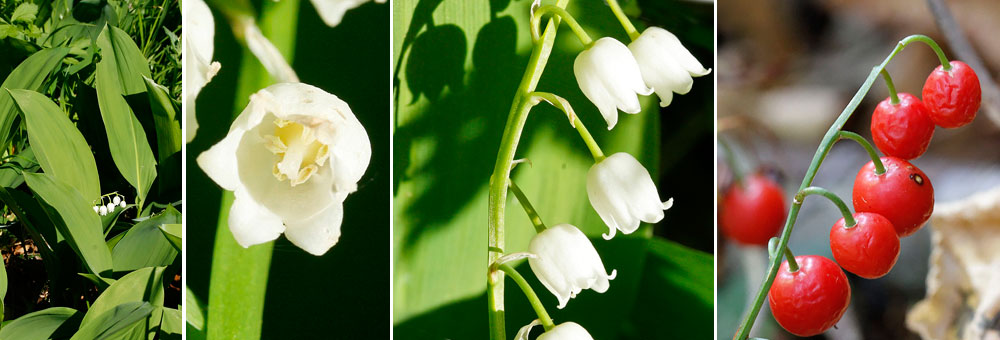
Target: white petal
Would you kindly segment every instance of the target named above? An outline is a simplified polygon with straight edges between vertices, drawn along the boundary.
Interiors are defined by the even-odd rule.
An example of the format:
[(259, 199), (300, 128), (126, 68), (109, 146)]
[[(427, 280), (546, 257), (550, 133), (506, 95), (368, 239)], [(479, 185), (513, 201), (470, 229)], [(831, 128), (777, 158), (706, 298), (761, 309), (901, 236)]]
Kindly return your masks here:
[(238, 164), (236, 156), (236, 151), (245, 132), (242, 128), (235, 128), (230, 130), (229, 134), (222, 140), (210, 148), (199, 155), (196, 160), (198, 165), (206, 174), (210, 178), (226, 190), (233, 191), (241, 185), (239, 180), (238, 169)]
[(535, 320), (519, 329), (519, 330), (515, 337), (515, 340), (529, 340), (529, 336), (530, 332), (533, 327), (541, 324), (539, 320), (535, 318)]
[(650, 223), (660, 222), (664, 215), (663, 210), (668, 209), (672, 203), (672, 199), (667, 202), (660, 201), (655, 184), (648, 172), (634, 157), (627, 153), (617, 153), (594, 165), (588, 173), (587, 188), (589, 198), (593, 207), (609, 227), (611, 231), (605, 238), (609, 239), (614, 236), (614, 229), (620, 230), (628, 235), (638, 229), (640, 220)]
[(261, 63), (271, 76), (279, 82), (299, 82), (297, 75), (279, 51), (263, 34), (253, 20), (245, 19), (240, 21), (242, 24), (243, 34), (248, 48)]
[(589, 48), (578, 55), (574, 62), (574, 72), (581, 90), (589, 100), (595, 104), (601, 112), (611, 129), (617, 123), (617, 108), (627, 113), (637, 113), (641, 111), (637, 94), (648, 95), (652, 93), (653, 89), (647, 87), (642, 78), (638, 65), (628, 48), (619, 41), (609, 37), (605, 37), (598, 40)]
[(630, 212), (643, 221), (650, 223), (659, 222), (663, 217), (664, 203), (660, 201), (656, 186), (647, 170), (632, 156), (627, 153), (616, 153), (605, 161), (610, 161), (608, 165), (612, 169), (611, 173), (617, 176), (618, 183), (617, 187), (621, 188), (624, 192), (622, 198), (629, 202)]
[(684, 47), (676, 36), (667, 30), (657, 27), (649, 27), (644, 31), (642, 35), (647, 35), (654, 40), (666, 48), (672, 56), (674, 60), (690, 73), (691, 76), (697, 77), (707, 75), (712, 70), (704, 68), (700, 62)]
[(349, 10), (357, 7), (368, 1), (366, 0), (311, 0), (318, 13), (326, 24), (331, 27), (339, 25), (345, 12)]
[(342, 202), (334, 202), (322, 212), (308, 219), (299, 221), (290, 221), (286, 220), (286, 225), (285, 236), (294, 244), (313, 255), (320, 256), (326, 253), (331, 247), (337, 243), (341, 234), (341, 227), (343, 216), (343, 206)]
[(184, 41), (184, 63), (185, 71), (183, 77), (185, 103), (186, 107), (184, 120), (185, 124), (185, 141), (190, 142), (195, 136), (198, 126), (195, 113), (195, 100), (203, 87), (213, 78), (221, 66), (218, 62), (212, 62), (214, 51), (214, 19), (208, 6), (201, 0), (184, 1), (185, 29), (192, 34), (186, 35)]
[(228, 216), (228, 225), (237, 243), (246, 248), (250, 246), (274, 240), (286, 229), (280, 217), (272, 212), (266, 207), (258, 203), (241, 188), (234, 192), (235, 197)]
[(529, 258), (529, 264), (532, 270), (543, 284), (559, 301), (558, 308), (564, 308), (568, 301), (584, 289), (593, 289), (602, 294), (609, 287), (608, 280), (613, 279), (616, 273), (606, 274), (603, 263), (589, 239), (577, 227), (567, 224), (561, 224), (549, 228), (536, 235), (529, 244), (529, 251), (537, 255), (537, 258)]
[(635, 230), (639, 225), (640, 221), (629, 213), (629, 209), (626, 200), (619, 199), (620, 191), (617, 187), (616, 178), (609, 170), (607, 166), (601, 166), (603, 162), (593, 165), (588, 173), (587, 184), (588, 197), (592, 206), (609, 228), (609, 233), (603, 235), (603, 238), (609, 240), (615, 236), (617, 230)]
[(593, 340), (593, 338), (583, 327), (576, 323), (572, 322), (566, 322), (556, 326), (538, 337), (537, 340)]

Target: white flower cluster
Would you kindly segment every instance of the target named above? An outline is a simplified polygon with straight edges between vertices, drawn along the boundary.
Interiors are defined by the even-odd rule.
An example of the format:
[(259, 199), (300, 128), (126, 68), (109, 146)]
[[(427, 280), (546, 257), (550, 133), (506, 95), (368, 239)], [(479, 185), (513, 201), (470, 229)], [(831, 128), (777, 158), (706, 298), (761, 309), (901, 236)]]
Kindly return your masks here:
[(104, 198), (108, 196), (102, 197), (100, 204), (96, 205), (92, 207), (95, 212), (102, 216), (104, 216), (114, 212), (116, 208), (120, 208), (124, 209), (127, 205), (121, 196), (116, 194), (110, 198), (108, 203), (104, 204)]

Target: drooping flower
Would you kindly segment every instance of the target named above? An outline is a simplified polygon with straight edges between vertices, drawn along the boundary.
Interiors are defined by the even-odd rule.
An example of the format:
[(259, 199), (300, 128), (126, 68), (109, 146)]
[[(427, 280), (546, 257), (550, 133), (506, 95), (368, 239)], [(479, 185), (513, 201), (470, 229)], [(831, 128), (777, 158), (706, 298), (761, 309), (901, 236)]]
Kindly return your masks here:
[(357, 183), (366, 170), (371, 156), (371, 146), (366, 132), (347, 104), (335, 96), (311, 85), (296, 83), (279, 83), (252, 94), (249, 104), (233, 123), (227, 137), (197, 157), (197, 162), (209, 177), (223, 188), (234, 192), (235, 199), (229, 214), (229, 227), (237, 242), (245, 247), (273, 240), (283, 233), (293, 243), (311, 254), (322, 255), (339, 240), (343, 212), (343, 203), (347, 196), (357, 190)]
[[(339, 25), (346, 11), (350, 10), (370, 1), (371, 0), (312, 0), (312, 3), (322, 19), (328, 26), (333, 27)], [(376, 3), (385, 3), (387, 0), (375, 0)]]
[(93, 210), (96, 211), (94, 212), (100, 214), (100, 206), (93, 206)]
[(99, 208), (99, 213), (102, 217), (103, 216), (107, 215), (109, 211), (108, 210), (107, 206), (101, 205)]
[(528, 260), (531, 268), (540, 281), (559, 301), (558, 308), (564, 308), (568, 301), (584, 289), (592, 289), (599, 293), (605, 292), (609, 287), (609, 280), (613, 280), (617, 273), (614, 269), (610, 275), (606, 273), (602, 260), (588, 238), (575, 226), (568, 224), (561, 224), (549, 228), (537, 234), (529, 243), (529, 252), (537, 255)]
[(614, 154), (593, 165), (588, 173), (587, 184), (588, 197), (593, 207), (609, 228), (609, 233), (602, 236), (606, 239), (611, 239), (615, 234), (617, 229), (626, 234), (630, 234), (639, 228), (640, 222), (655, 223), (660, 221), (665, 216), (663, 211), (670, 208), (674, 202), (672, 198), (665, 202), (661, 202), (655, 185), (649, 173), (632, 155), (623, 152)]
[(122, 202), (122, 198), (119, 196), (114, 196), (112, 199), (112, 203), (115, 205), (117, 205), (121, 203)]
[(628, 47), (637, 62), (646, 85), (652, 87), (660, 98), (660, 106), (665, 107), (671, 104), (673, 93), (684, 94), (689, 92), (693, 83), (692, 77), (700, 77), (708, 74), (712, 70), (704, 68), (700, 62), (684, 47), (675, 35), (664, 29), (657, 27), (649, 27), (635, 40)]
[(214, 19), (210, 10), (203, 0), (190, 0), (184, 2), (184, 16), (187, 20), (185, 29), (189, 34), (185, 34), (184, 45), (184, 56), (185, 70), (183, 79), (185, 96), (185, 141), (190, 142), (195, 137), (198, 126), (195, 113), (195, 100), (201, 90), (217, 73), (222, 65), (212, 61), (214, 50)]
[[(537, 340), (593, 340), (593, 337), (581, 326), (574, 322), (566, 322), (554, 326), (552, 329), (545, 332), (538, 337)], [(518, 333), (515, 339), (518, 340), (527, 340), (531, 329), (535, 326), (540, 324), (537, 319), (531, 323), (521, 328)]]
[(126, 203), (125, 201), (121, 201), (120, 203), (119, 201), (119, 206), (123, 208), (125, 208), (127, 204)]
[(653, 89), (647, 87), (642, 78), (639, 66), (628, 47), (613, 38), (605, 37), (594, 42), (592, 46), (578, 55), (574, 63), (574, 72), (579, 86), (588, 99), (595, 104), (607, 122), (609, 131), (617, 124), (619, 108), (624, 112), (634, 114), (641, 111), (638, 95), (649, 95), (653, 93)]
[(118, 206), (110, 202), (106, 205), (107, 210), (109, 213), (114, 212), (114, 210)]

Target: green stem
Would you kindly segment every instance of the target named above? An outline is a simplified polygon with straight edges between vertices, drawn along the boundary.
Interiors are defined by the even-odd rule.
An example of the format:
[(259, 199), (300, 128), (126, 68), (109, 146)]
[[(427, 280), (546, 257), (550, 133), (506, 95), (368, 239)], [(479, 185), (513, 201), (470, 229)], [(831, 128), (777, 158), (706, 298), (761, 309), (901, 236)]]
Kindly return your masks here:
[[(504, 221), (507, 187), (516, 149), (524, 127), (530, 108), (529, 94), (535, 90), (553, 47), (557, 27), (560, 21), (558, 17), (553, 17), (546, 26), (544, 33), (534, 46), (526, 69), (515, 95), (499, 148), (493, 172), (490, 178), (488, 209), (488, 266), (503, 256), (505, 243), (504, 230)], [(487, 275), (487, 291), (490, 333), (490, 340), (506, 340), (504, 309), (504, 294), (503, 273), (496, 275)], [(564, 9), (570, 0), (558, 0), (556, 5)]]
[[(901, 40), (881, 64), (873, 68), (865, 82), (861, 86), (855, 95), (826, 133), (817, 150), (803, 179), (800, 190), (805, 189), (811, 185), (820, 166), (835, 142), (839, 137), (839, 133), (847, 121), (858, 107), (864, 97), (870, 90), (875, 81), (881, 72), (892, 59), (909, 44), (916, 41), (922, 42), (928, 45), (937, 52), (942, 60), (946, 60), (935, 42), (927, 36), (919, 35), (911, 35)], [(766, 276), (745, 318), (734, 337), (735, 340), (742, 340), (747, 339), (752, 326), (758, 315), (779, 267), (780, 257), (775, 257), (771, 262)], [(801, 207), (801, 202), (793, 201), (777, 249), (786, 249)]]
[(511, 191), (515, 196), (524, 209), (529, 218), (534, 226), (537, 233), (540, 233), (546, 229), (546, 227), (526, 196), (515, 183), (512, 179), (509, 182), (509, 187)]
[(733, 174), (734, 179), (734, 183), (741, 184), (745, 175), (739, 165), (736, 159), (736, 155), (734, 152), (734, 150), (725, 139), (720, 136), (718, 139), (718, 143), (724, 150), (726, 154), (725, 160)]
[(598, 163), (606, 158), (603, 152), (593, 137), (582, 122), (578, 118), (568, 101), (554, 94), (546, 92), (534, 91), (530, 95), (534, 100), (539, 99), (544, 100), (564, 112), (569, 119), (572, 126), (576, 129), (591, 153), (594, 159)]
[(897, 106), (900, 102), (898, 95), (891, 77), (887, 70), (883, 69), (880, 74), (883, 76), (890, 95), (890, 103)]
[(554, 326), (554, 322), (548, 314), (544, 306), (541, 302), (537, 295), (524, 278), (512, 267), (508, 264), (502, 264), (497, 268), (510, 276), (521, 289), (538, 316), (540, 322), (546, 331), (551, 330)]
[(640, 35), (640, 34), (631, 22), (622, 9), (616, 0), (607, 0), (607, 2), (612, 11), (623, 27), (632, 41), (635, 41)]
[(539, 28), (540, 19), (546, 14), (551, 13), (560, 17), (566, 22), (579, 39), (584, 46), (588, 47), (592, 44), (593, 40), (571, 14), (564, 9), (555, 5), (545, 5), (537, 9), (534, 13), (530, 21), (532, 38), (536, 42), (540, 39)]
[(837, 206), (845, 220), (845, 225), (849, 228), (855, 226), (856, 222), (850, 209), (841, 198), (832, 192), (820, 187), (812, 186), (801, 190), (795, 195), (794, 200), (801, 204), (804, 200), (806, 196), (813, 195), (822, 195), (828, 199)]
[(878, 175), (884, 174), (886, 171), (883, 163), (875, 150), (874, 146), (868, 141), (857, 133), (846, 131), (840, 131), (838, 134), (838, 140), (849, 139), (859, 143), (866, 151), (874, 164), (877, 176)]
[(796, 260), (794, 255), (789, 248), (785, 247), (783, 250), (783, 252), (789, 264), (789, 271), (792, 272), (796, 272), (799, 268), (799, 267)]

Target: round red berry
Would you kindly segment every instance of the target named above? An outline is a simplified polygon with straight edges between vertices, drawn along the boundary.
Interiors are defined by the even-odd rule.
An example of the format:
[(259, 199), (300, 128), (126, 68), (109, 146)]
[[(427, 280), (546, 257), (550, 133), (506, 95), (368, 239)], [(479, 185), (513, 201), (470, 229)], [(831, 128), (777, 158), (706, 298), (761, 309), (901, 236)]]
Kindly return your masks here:
[(900, 248), (900, 242), (892, 223), (880, 214), (861, 212), (853, 214), (856, 224), (852, 227), (847, 228), (843, 217), (833, 225), (830, 235), (830, 244), (834, 259), (845, 270), (867, 279), (874, 279), (886, 275), (892, 268), (898, 259)]
[(869, 212), (882, 215), (890, 221), (899, 237), (905, 237), (919, 230), (931, 216), (934, 204), (934, 196), (933, 189), (930, 179), (919, 169), (905, 160), (894, 157), (882, 157), (881, 160), (885, 167), (886, 172), (880, 175), (876, 173), (874, 165), (871, 161), (861, 168), (856, 177), (853, 189), (853, 205), (856, 212)]
[(786, 205), (784, 195), (780, 185), (768, 177), (761, 174), (756, 174), (745, 177), (740, 183), (734, 183), (723, 196), (723, 200), (720, 210), (720, 222), (721, 230), (725, 236), (740, 243), (750, 245), (765, 245), (781, 228), (786, 217), (785, 210)]
[(917, 98), (911, 94), (905, 93), (898, 93), (900, 103), (893, 104), (890, 97), (879, 103), (872, 115), (871, 127), (872, 137), (875, 144), (884, 154), (909, 160), (916, 158), (923, 154), (929, 145), (934, 131), (934, 123), (930, 120), (928, 111), (923, 103)]
[(974, 70), (966, 64), (960, 61), (950, 61), (951, 69), (946, 71), (939, 65), (927, 78), (922, 91), (922, 97), (930, 118), (935, 124), (944, 128), (954, 128), (963, 126), (973, 121), (981, 103), (981, 90), (979, 80)]
[(824, 332), (837, 323), (848, 307), (851, 293), (846, 274), (832, 261), (822, 256), (807, 255), (794, 257), (799, 267), (795, 272), (789, 271), (788, 261), (782, 263), (769, 291), (769, 303), (772, 313), (779, 324), (790, 333), (803, 337), (813, 336)]

